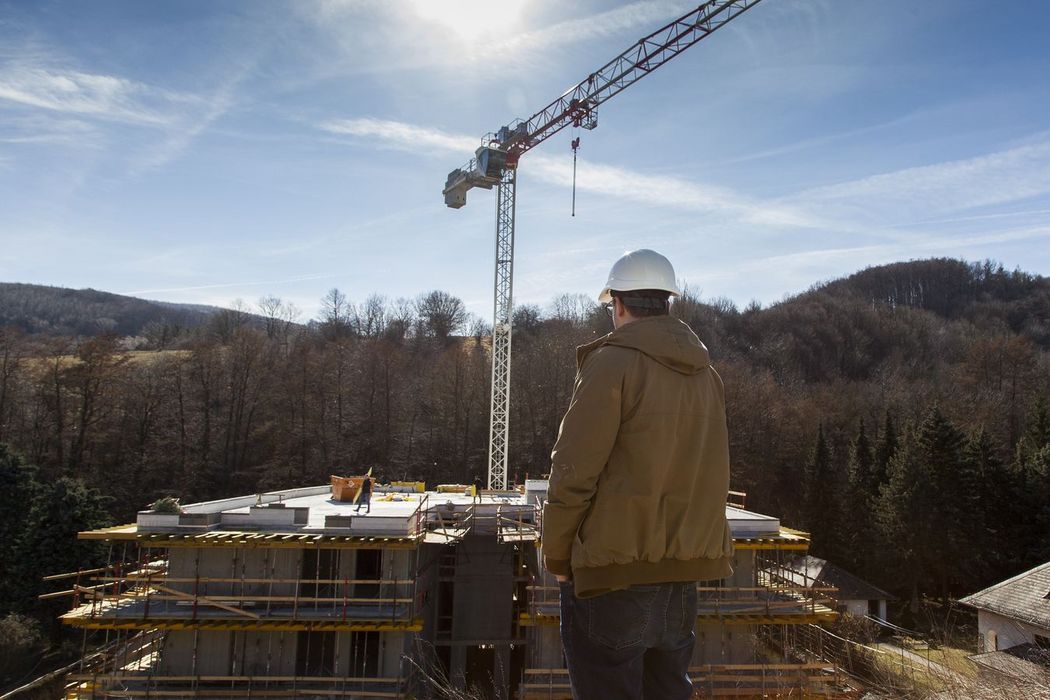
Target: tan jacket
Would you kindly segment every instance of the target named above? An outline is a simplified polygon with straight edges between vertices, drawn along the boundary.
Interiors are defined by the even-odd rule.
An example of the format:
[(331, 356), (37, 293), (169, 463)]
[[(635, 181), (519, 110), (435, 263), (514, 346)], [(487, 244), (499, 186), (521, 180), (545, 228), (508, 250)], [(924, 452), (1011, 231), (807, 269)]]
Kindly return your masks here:
[(685, 323), (666, 315), (634, 321), (577, 350), (578, 373), (572, 398), (552, 454), (552, 472), (543, 522), (542, 545), (547, 568), (555, 574), (573, 575), (577, 595), (584, 596), (636, 584), (725, 578), (731, 574), (732, 540), (724, 514), (729, 480), (729, 454), (722, 381), (711, 365), (707, 349)]

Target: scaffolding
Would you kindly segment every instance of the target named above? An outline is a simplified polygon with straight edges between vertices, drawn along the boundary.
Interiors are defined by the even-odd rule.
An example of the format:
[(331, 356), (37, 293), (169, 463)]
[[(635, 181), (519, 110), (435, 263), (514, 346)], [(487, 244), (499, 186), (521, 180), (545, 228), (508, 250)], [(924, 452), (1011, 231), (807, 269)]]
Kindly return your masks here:
[[(61, 621), (84, 631), (83, 646), (100, 642), (106, 653), (88, 655), (70, 679), (67, 698), (138, 697), (409, 697), (420, 691), (412, 675), (420, 642), (429, 643), (436, 662), (458, 687), (468, 687), (479, 663), (491, 666), (494, 698), (568, 698), (568, 684), (557, 626), (560, 620), (559, 593), (554, 577), (542, 567), (541, 505), (520, 492), (413, 494), (389, 505), (373, 499), (380, 512), (362, 516), (346, 512), (312, 487), (288, 494), (266, 494), (272, 505), (259, 505), (247, 497), (210, 504), (163, 527), (125, 526), (81, 533), (82, 538), (108, 542), (108, 559), (102, 567), (47, 577), (63, 588), (43, 598), (71, 597), (73, 605)], [(785, 577), (787, 558), (808, 550), (808, 534), (780, 526), (778, 519), (742, 510), (746, 494), (732, 493), (736, 573), (731, 579), (698, 583), (697, 650), (690, 673), (698, 689), (713, 696), (847, 698), (834, 667), (811, 660), (791, 665), (754, 642), (756, 629), (790, 629), (835, 618), (830, 588), (800, 586)], [(233, 523), (253, 524), (258, 530), (230, 528)]]
[[(109, 560), (104, 567), (47, 577), (52, 581), (73, 580), (69, 589), (43, 595), (47, 598), (72, 597), (73, 609), (60, 618), (68, 625), (83, 628), (85, 651), (89, 633), (104, 632), (106, 653), (89, 658), (69, 677), (66, 698), (141, 697), (405, 697), (409, 684), (398, 663), (394, 675), (369, 675), (353, 672), (368, 665), (368, 633), (418, 632), (423, 628), (415, 577), (399, 578), (388, 569), (375, 577), (331, 576), (331, 572), (346, 569), (341, 560), (346, 552), (364, 549), (365, 541), (348, 548), (345, 542), (302, 541), (292, 550), (284, 539), (262, 539), (272, 547), (227, 547), (229, 575), (216, 576), (202, 570), (202, 553), (209, 552), (209, 545), (172, 551), (152, 538), (109, 546)], [(201, 672), (203, 638), (218, 633), (229, 634), (227, 673)], [(165, 671), (164, 652), (171, 649), (171, 633), (187, 634), (189, 662), (183, 672)], [(281, 673), (283, 669), (303, 667), (295, 657), (332, 659), (310, 673)], [(193, 564), (188, 575), (175, 575), (171, 569), (172, 558)], [(279, 574), (290, 567), (306, 575), (289, 577)], [(248, 573), (253, 568), (267, 573), (263, 576)], [(311, 652), (311, 643), (327, 646)]]

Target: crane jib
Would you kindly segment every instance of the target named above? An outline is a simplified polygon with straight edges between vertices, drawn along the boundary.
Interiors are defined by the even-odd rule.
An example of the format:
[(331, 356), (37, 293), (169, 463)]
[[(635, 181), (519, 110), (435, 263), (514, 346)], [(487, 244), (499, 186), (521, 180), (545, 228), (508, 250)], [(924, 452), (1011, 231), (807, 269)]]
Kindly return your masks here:
[(524, 144), (516, 143), (514, 149), (519, 155), (541, 143), (572, 123), (572, 111), (569, 107), (569, 102), (589, 103), (591, 110), (667, 62), (758, 3), (761, 0), (725, 0), (709, 2), (636, 42), (633, 46), (578, 83), (526, 121), (528, 136)]

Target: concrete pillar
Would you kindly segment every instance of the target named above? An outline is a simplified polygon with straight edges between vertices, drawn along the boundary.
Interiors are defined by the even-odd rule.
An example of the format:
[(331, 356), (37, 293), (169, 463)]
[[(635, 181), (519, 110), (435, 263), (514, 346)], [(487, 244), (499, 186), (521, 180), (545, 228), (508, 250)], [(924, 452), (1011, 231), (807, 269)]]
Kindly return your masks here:
[(466, 687), (466, 653), (467, 647), (460, 644), (453, 644), (450, 649), (450, 658), (449, 679), (453, 687), (462, 688)]
[(496, 700), (509, 700), (509, 690), (510, 682), (509, 675), (511, 659), (510, 648), (510, 644), (501, 644), (497, 646), (494, 661), (495, 668), (493, 669), (492, 676), (495, 682)]

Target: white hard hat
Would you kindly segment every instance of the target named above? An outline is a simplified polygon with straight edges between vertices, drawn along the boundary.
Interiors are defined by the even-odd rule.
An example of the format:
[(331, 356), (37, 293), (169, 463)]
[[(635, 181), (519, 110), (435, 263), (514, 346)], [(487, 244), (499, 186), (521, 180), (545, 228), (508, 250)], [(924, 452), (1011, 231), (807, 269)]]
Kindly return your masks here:
[(668, 259), (655, 251), (647, 249), (640, 249), (626, 253), (614, 263), (604, 288), (598, 298), (600, 303), (606, 303), (612, 300), (611, 291), (656, 290), (666, 291), (673, 296), (680, 296), (680, 291), (677, 284), (673, 267)]

